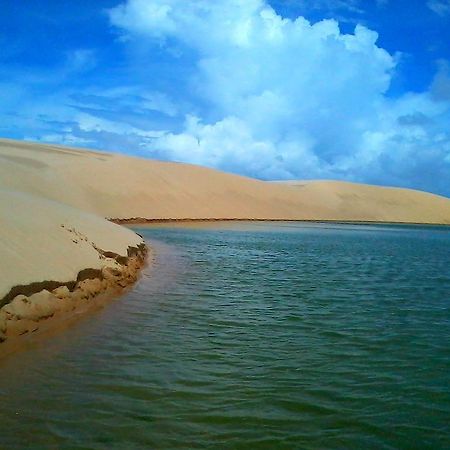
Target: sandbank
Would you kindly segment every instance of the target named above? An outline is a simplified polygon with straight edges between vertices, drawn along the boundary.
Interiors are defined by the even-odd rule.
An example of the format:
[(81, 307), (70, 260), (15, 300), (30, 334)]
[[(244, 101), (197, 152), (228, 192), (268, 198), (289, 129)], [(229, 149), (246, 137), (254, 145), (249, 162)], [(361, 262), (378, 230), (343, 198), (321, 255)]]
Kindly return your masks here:
[(56, 322), (94, 306), (105, 299), (113, 296), (136, 281), (140, 269), (144, 263), (147, 251), (144, 241), (135, 233), (96, 216), (59, 203), (28, 194), (0, 190), (0, 275), (0, 354), (14, 347), (23, 336), (48, 328), (51, 322)]

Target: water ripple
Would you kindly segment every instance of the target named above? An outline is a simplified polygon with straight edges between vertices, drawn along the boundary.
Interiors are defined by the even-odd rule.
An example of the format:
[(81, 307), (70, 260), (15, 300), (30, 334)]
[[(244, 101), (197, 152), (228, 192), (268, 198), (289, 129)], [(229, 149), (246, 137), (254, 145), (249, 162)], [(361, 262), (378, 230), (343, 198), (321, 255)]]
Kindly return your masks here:
[(290, 224), (247, 226), (245, 230), (143, 229), (139, 231), (154, 244), (156, 263), (147, 269), (134, 290), (99, 313), (80, 322), (65, 333), (1, 362), (0, 397), (0, 448), (29, 449), (174, 449), (178, 448), (245, 449), (349, 449), (450, 448), (449, 418), (450, 414), (449, 368), (450, 358), (450, 232), (440, 229), (335, 226), (319, 227)]

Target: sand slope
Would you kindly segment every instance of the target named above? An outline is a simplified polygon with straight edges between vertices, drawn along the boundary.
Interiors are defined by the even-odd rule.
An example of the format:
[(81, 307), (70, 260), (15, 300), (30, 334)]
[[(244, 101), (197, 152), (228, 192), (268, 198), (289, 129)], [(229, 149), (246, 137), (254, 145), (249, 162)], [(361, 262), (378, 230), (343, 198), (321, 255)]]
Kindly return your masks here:
[(86, 269), (101, 269), (105, 266), (119, 269), (120, 265), (115, 259), (103, 255), (114, 254), (127, 257), (129, 247), (137, 247), (142, 243), (142, 239), (130, 230), (111, 223), (97, 216), (51, 201), (27, 194), (0, 190), (0, 301), (6, 296), (12, 287), (50, 281), (65, 282), (76, 280), (79, 273)]
[(111, 223), (103, 218), (74, 208), (70, 206), (30, 194), (0, 189), (0, 357), (15, 350), (27, 336), (34, 336), (75, 317), (96, 307), (128, 285), (136, 281), (137, 275), (145, 260), (146, 249), (142, 239), (130, 230)]
[(109, 218), (190, 219), (275, 219), (308, 220), (371, 221), (450, 224), (450, 199), (423, 192), (405, 189), (389, 188), (333, 181), (271, 183), (234, 175), (198, 166), (139, 159), (113, 154), (6, 140), (0, 140), (0, 187), (29, 193), (58, 201)]

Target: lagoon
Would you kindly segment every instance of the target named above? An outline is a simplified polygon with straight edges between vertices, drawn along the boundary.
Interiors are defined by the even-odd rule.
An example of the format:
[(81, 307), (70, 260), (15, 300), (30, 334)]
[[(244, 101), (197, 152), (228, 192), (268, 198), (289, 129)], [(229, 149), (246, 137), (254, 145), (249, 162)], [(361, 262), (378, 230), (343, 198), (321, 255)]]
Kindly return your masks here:
[(450, 229), (441, 227), (280, 223), (222, 223), (190, 226), (160, 225), (136, 229), (154, 249), (154, 262), (145, 269), (141, 279), (132, 291), (58, 335), (37, 341), (27, 349), (0, 361), (0, 448), (31, 449), (166, 449), (181, 448), (262, 449), (341, 449), (450, 448), (450, 382)]

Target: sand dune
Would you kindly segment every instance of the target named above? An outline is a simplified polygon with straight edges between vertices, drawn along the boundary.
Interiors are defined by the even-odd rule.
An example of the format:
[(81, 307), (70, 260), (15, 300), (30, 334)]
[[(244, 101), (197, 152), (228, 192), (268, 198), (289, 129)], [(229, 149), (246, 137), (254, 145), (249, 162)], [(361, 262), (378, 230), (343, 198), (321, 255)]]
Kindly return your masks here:
[(26, 285), (34, 282), (47, 280), (66, 281), (75, 280), (80, 271), (87, 268), (100, 269), (105, 265), (116, 268), (120, 265), (113, 258), (101, 258), (101, 252), (108, 252), (126, 257), (128, 248), (132, 246), (137, 247), (143, 240), (130, 230), (116, 225), (94, 215), (54, 202), (48, 201), (30, 195), (0, 190), (0, 246), (1, 250), (0, 267), (0, 300), (7, 294), (11, 285)]
[(102, 293), (109, 292), (134, 281), (145, 251), (142, 239), (130, 230), (111, 223), (102, 218), (53, 201), (46, 200), (36, 196), (0, 189), (0, 341), (35, 331), (40, 327), (42, 321), (58, 313), (69, 312), (83, 305), (92, 303), (92, 299)]
[(440, 196), (413, 190), (381, 187), (333, 181), (270, 183), (192, 165), (139, 159), (120, 155), (5, 140), (0, 140), (0, 187), (30, 193), (61, 202), (108, 218), (185, 219), (274, 219), (309, 220), (365, 221), (450, 224), (450, 200)]

